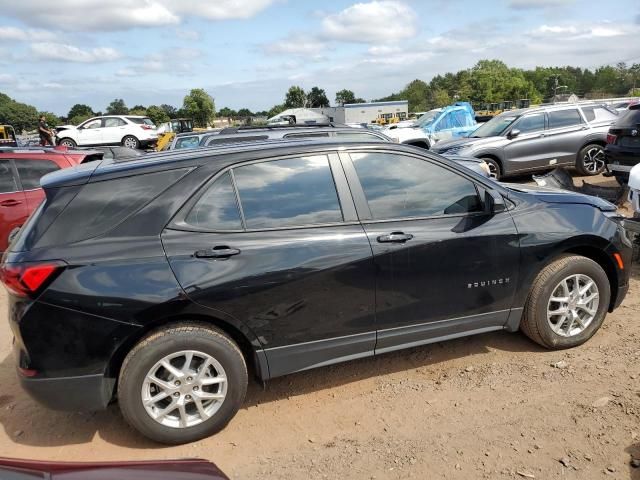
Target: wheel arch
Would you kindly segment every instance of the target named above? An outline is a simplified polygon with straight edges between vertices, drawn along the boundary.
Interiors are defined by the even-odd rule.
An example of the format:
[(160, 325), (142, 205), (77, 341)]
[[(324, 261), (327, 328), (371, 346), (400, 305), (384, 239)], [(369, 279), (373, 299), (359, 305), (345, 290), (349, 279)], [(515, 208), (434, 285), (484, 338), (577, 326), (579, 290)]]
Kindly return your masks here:
[(230, 322), (217, 317), (195, 313), (188, 313), (168, 316), (157, 321), (146, 324), (120, 344), (110, 359), (105, 376), (116, 380), (115, 390), (117, 391), (117, 381), (124, 360), (131, 350), (144, 338), (151, 333), (164, 327), (188, 323), (199, 323), (205, 326), (213, 326), (230, 337), (239, 347), (248, 366), (259, 379), (264, 380), (269, 378), (269, 372), (266, 357), (262, 350), (254, 347), (248, 333)]

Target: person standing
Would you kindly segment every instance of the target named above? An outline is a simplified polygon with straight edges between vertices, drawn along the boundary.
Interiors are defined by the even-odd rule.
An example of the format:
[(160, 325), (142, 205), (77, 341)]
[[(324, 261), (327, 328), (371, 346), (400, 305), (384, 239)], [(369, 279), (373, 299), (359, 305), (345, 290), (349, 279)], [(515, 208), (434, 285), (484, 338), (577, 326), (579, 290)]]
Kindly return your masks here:
[(40, 145), (43, 146), (49, 145), (54, 146), (52, 137), (52, 133), (44, 115), (41, 115), (39, 119), (38, 128), (40, 139)]

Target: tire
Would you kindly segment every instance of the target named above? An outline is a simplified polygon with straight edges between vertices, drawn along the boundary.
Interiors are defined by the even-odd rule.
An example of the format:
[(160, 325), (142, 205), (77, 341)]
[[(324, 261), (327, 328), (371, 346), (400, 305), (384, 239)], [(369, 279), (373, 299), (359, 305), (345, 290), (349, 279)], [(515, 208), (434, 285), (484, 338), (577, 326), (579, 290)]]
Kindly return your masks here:
[(590, 176), (596, 175), (602, 173), (605, 169), (606, 165), (604, 147), (598, 144), (589, 144), (580, 150), (576, 163), (576, 168), (581, 175)]
[[(246, 363), (238, 346), (222, 332), (210, 326), (196, 323), (186, 323), (166, 327), (150, 334), (139, 342), (125, 358), (120, 373), (118, 387), (118, 400), (123, 416), (131, 426), (150, 439), (165, 444), (180, 444), (195, 441), (209, 436), (223, 429), (242, 405), (247, 389), (248, 379)], [(160, 365), (161, 361), (177, 354), (177, 358), (169, 359), (175, 373), (182, 372), (185, 376), (175, 376), (167, 369)], [(171, 394), (153, 403), (146, 408), (142, 400), (158, 396), (166, 391)], [(196, 397), (200, 398), (201, 406), (211, 414), (208, 418), (203, 419), (195, 402)], [(162, 382), (163, 388), (152, 381), (147, 381), (147, 376), (152, 373)], [(199, 395), (218, 395), (224, 397), (219, 400), (205, 400)], [(191, 351), (193, 356), (188, 369), (184, 367), (187, 357), (185, 351)], [(224, 378), (220, 383), (199, 383), (199, 376), (204, 381), (214, 382)], [(160, 414), (164, 410), (165, 415), (158, 420), (151, 416)], [(210, 359), (205, 370), (202, 369), (206, 356)], [(179, 407), (180, 402), (184, 405), (183, 410)]]
[(481, 158), (489, 167), (490, 172), (490, 176), (496, 180), (500, 180), (502, 177), (502, 171), (500, 163), (496, 160), (492, 158), (488, 157)]
[[(610, 285), (607, 275), (599, 264), (588, 258), (576, 255), (567, 255), (561, 257), (545, 267), (538, 275), (534, 282), (526, 303), (520, 328), (530, 339), (544, 347), (555, 350), (575, 347), (582, 344), (592, 337), (601, 326), (608, 310), (610, 298)], [(587, 278), (592, 281), (596, 288), (595, 292), (599, 294), (597, 307), (592, 303), (587, 305), (593, 308), (594, 313), (590, 322), (585, 321), (587, 312), (579, 307), (572, 309), (582, 314), (581, 319), (585, 324), (584, 329), (573, 319), (569, 325), (569, 319), (562, 321), (562, 315), (558, 314), (548, 317), (548, 309), (555, 311), (561, 310), (563, 303), (552, 301), (551, 298), (569, 298), (556, 295), (564, 295), (561, 284), (562, 280), (568, 280), (567, 286), (575, 285), (576, 275), (585, 283), (578, 282), (579, 288), (586, 288)], [(595, 291), (591, 289), (584, 294), (590, 297)], [(565, 333), (559, 335), (558, 330)], [(553, 322), (556, 326), (552, 327)]]
[(140, 141), (135, 137), (131, 135), (126, 135), (122, 140), (122, 146), (133, 149), (139, 149), (140, 147)]
[(70, 138), (64, 137), (66, 138), (63, 138), (58, 141), (58, 145), (65, 146), (68, 148), (76, 148), (77, 146), (76, 142)]

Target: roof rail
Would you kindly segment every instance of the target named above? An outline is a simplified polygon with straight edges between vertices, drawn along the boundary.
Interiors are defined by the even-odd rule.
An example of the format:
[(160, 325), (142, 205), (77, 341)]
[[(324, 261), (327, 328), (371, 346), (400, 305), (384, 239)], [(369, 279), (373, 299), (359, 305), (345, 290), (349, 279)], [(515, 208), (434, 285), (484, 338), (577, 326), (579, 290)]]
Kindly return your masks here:
[(280, 125), (255, 125), (224, 128), (218, 133), (222, 135), (227, 134), (232, 134), (244, 131), (263, 130), (293, 129), (300, 128), (324, 128), (328, 127), (339, 128), (353, 128), (344, 124), (333, 122), (328, 122), (326, 123), (300, 124)]

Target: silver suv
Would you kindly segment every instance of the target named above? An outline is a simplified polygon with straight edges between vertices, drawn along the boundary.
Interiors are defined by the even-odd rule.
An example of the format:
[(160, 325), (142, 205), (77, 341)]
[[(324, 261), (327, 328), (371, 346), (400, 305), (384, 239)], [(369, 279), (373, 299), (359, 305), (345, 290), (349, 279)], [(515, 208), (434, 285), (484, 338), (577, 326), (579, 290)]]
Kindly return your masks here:
[(489, 166), (493, 176), (497, 178), (563, 166), (575, 166), (582, 175), (595, 175), (601, 173), (605, 168), (604, 148), (609, 127), (617, 118), (617, 112), (604, 104), (589, 104), (551, 105), (510, 111), (502, 113), (481, 126), (466, 138), (439, 143), (432, 148), (433, 152), (449, 155), (473, 156), (484, 160)]

